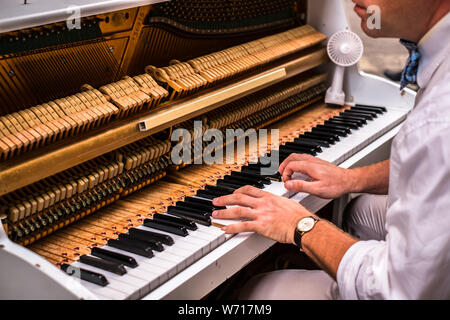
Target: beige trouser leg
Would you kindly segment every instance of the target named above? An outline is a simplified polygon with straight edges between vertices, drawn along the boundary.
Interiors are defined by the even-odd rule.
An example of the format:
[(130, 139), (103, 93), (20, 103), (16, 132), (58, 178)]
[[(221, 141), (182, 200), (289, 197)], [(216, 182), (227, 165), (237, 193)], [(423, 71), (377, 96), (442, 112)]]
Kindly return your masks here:
[[(272, 272), (261, 274), (254, 277), (245, 285), (240, 295), (240, 299), (247, 300), (331, 300), (339, 298), (337, 283), (326, 272), (319, 270), (281, 270)], [(387, 200), (387, 196), (363, 195), (352, 200), (346, 208), (344, 218), (344, 229), (348, 232), (362, 240), (367, 240), (371, 239), (382, 240), (386, 237), (386, 232), (384, 227), (386, 214)]]

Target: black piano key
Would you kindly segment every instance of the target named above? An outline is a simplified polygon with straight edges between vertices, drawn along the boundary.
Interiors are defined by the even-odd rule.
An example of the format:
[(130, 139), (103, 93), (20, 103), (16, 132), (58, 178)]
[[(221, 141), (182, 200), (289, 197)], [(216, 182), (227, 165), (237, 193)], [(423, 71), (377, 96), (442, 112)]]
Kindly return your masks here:
[(210, 205), (206, 205), (198, 203), (193, 202), (181, 201), (177, 201), (175, 205), (176, 205), (176, 207), (194, 210), (201, 211), (209, 213), (212, 213), (215, 209), (214, 207)]
[(382, 107), (370, 106), (357, 104), (351, 109), (356, 108), (359, 110), (364, 110), (371, 111), (375, 112), (379, 114), (382, 114), (388, 111), (387, 110), (385, 107)]
[(271, 180), (277, 181), (281, 181), (281, 175), (277, 171), (275, 172), (274, 170), (273, 174), (263, 174), (263, 171), (262, 173), (261, 168), (252, 168), (245, 166), (244, 166), (241, 168), (242, 172), (243, 172), (261, 175)]
[(326, 123), (322, 125), (318, 125), (317, 128), (333, 129), (342, 130), (349, 134), (351, 133), (351, 128), (347, 125), (343, 125), (328, 123)]
[(221, 187), (229, 189), (232, 189), (234, 191), (244, 186), (244, 184), (237, 184), (225, 181), (223, 179), (219, 179), (216, 181), (217, 187)]
[(107, 243), (109, 246), (128, 252), (143, 256), (149, 258), (153, 257), (153, 253), (149, 245), (140, 245), (136, 242), (122, 239), (118, 240), (114, 239), (110, 239)]
[(196, 194), (196, 196), (206, 199), (208, 199), (212, 201), (215, 198), (220, 197), (220, 195), (214, 194), (205, 190), (198, 190)]
[(200, 214), (199, 214), (189, 210), (190, 209), (178, 208), (173, 206), (169, 206), (168, 209), (168, 213), (175, 216), (185, 218), (206, 226), (210, 226), (211, 222), (210, 213), (204, 212), (206, 213)]
[(340, 114), (341, 116), (345, 115), (358, 116), (366, 119), (367, 120), (373, 120), (374, 117), (371, 114), (359, 112), (346, 110), (345, 112), (341, 112)]
[(264, 163), (264, 164), (259, 161), (256, 163), (248, 163), (246, 166), (246, 167), (258, 169), (263, 168), (267, 168), (271, 166), (271, 164), (269, 163)]
[(322, 133), (326, 133), (335, 134), (340, 137), (346, 137), (348, 134), (343, 130), (336, 129), (330, 128), (323, 128), (316, 126), (318, 127), (313, 128), (312, 131), (314, 133), (318, 133), (316, 132)]
[(317, 139), (324, 139), (331, 144), (335, 144), (338, 140), (339, 142), (339, 138), (337, 135), (333, 135), (316, 132), (305, 132), (303, 136), (310, 137)]
[(333, 122), (337, 121), (338, 122), (342, 122), (346, 124), (351, 124), (359, 126), (357, 127), (362, 127), (363, 125), (367, 123), (367, 122), (365, 119), (361, 118), (354, 118), (350, 117), (334, 116), (334, 117), (327, 120), (327, 121), (331, 121)]
[(207, 185), (205, 187), (205, 191), (207, 191), (213, 194), (215, 194), (219, 196), (227, 195), (232, 193), (236, 190), (235, 189), (234, 187), (220, 186), (222, 187), (217, 186)]
[(144, 240), (129, 234), (120, 234), (118, 238), (120, 240), (127, 240), (134, 241), (143, 242), (142, 245), (146, 245), (150, 247), (153, 250), (160, 252), (164, 250), (164, 248), (161, 242), (156, 241), (152, 240)]
[(310, 148), (316, 151), (317, 152), (321, 152), (321, 145), (318, 143), (311, 142), (307, 141), (303, 141), (297, 140), (299, 141), (291, 141), (286, 143), (286, 145), (298, 145), (298, 146)]
[(211, 211), (215, 210), (219, 210), (226, 209), (226, 207), (221, 207), (215, 206), (211, 203), (213, 202), (209, 200), (200, 199), (187, 196), (187, 197), (184, 198), (184, 202), (188, 203), (192, 203), (201, 204), (207, 206), (212, 207), (212, 209)]
[(186, 228), (182, 226), (177, 226), (167, 223), (164, 221), (157, 221), (149, 219), (145, 219), (143, 224), (144, 226), (152, 228), (163, 231), (177, 235), (183, 236), (184, 237), (188, 235), (188, 232)]
[(351, 128), (349, 129), (358, 130), (363, 125), (356, 122), (343, 121), (339, 120), (331, 119), (331, 120), (324, 121), (326, 125), (341, 126), (345, 126)]
[(379, 110), (375, 111), (376, 110), (369, 110), (356, 106), (354, 106), (350, 108), (349, 111), (356, 112), (364, 113), (365, 114), (369, 114), (376, 118), (377, 117), (379, 116), (377, 115), (383, 113)]
[(341, 118), (355, 120), (361, 121), (363, 124), (367, 124), (367, 117), (362, 117), (357, 115), (353, 115), (342, 113), (341, 112), (339, 116), (335, 116), (334, 118)]
[(316, 148), (310, 147), (306, 147), (298, 145), (297, 146), (294, 142), (293, 144), (285, 144), (280, 146), (279, 149), (280, 150), (293, 153), (309, 153), (307, 154), (313, 153), (317, 153)]
[(168, 235), (150, 231), (139, 229), (134, 228), (130, 228), (128, 231), (129, 234), (139, 239), (145, 240), (148, 241), (157, 241), (169, 246), (173, 245), (175, 243), (174, 242), (173, 238)]
[(330, 143), (323, 139), (319, 139), (309, 138), (303, 135), (299, 137), (294, 139), (294, 142), (311, 142), (316, 143), (322, 147), (326, 147), (326, 148), (330, 146)]
[(85, 255), (81, 255), (83, 256), (80, 256), (79, 261), (83, 263), (103, 270), (111, 272), (118, 275), (123, 275), (127, 273), (126, 269), (125, 269), (124, 265), (119, 263), (92, 256)]
[(261, 180), (262, 179), (254, 179), (247, 177), (240, 177), (228, 175), (227, 175), (223, 177), (224, 181), (228, 181), (232, 183), (239, 183), (244, 185), (250, 185), (254, 186), (258, 188), (262, 188), (265, 186), (264, 185)]
[(175, 217), (164, 214), (159, 214), (157, 213), (153, 215), (153, 220), (160, 221), (164, 221), (168, 222), (173, 223), (180, 226), (184, 226), (186, 229), (194, 231), (198, 229), (197, 225), (192, 221), (179, 217)]
[(81, 268), (76, 267), (66, 264), (62, 264), (61, 266), (61, 270), (62, 270), (71, 276), (78, 276), (83, 280), (96, 284), (103, 287), (109, 284), (108, 280), (107, 279), (104, 275), (94, 272)]
[(267, 185), (271, 184), (270, 179), (268, 179), (260, 175), (253, 174), (249, 173), (236, 171), (232, 171), (231, 174), (231, 176), (241, 177), (245, 178), (254, 179), (266, 185)]
[[(286, 142), (285, 145), (286, 147), (295, 148), (299, 148), (299, 143), (294, 141), (290, 142)], [(311, 150), (317, 154), (318, 153), (322, 152), (322, 148), (319, 146), (315, 146), (317, 147), (311, 147), (310, 149), (306, 149), (307, 150)], [(301, 150), (305, 150), (305, 149), (298, 149)], [(302, 148), (301, 146), (300, 144), (300, 148)]]
[[(294, 147), (296, 146), (287, 146), (283, 145), (285, 146), (280, 146), (280, 149), (278, 150), (280, 158), (280, 161), (282, 157), (283, 158), (287, 157), (285, 155), (290, 156), (288, 155), (295, 154), (306, 154), (313, 155), (313, 156), (317, 155), (317, 152), (311, 149), (299, 148)], [(275, 151), (277, 150), (273, 150), (273, 152)]]
[(110, 261), (125, 265), (131, 268), (135, 268), (139, 265), (138, 264), (134, 258), (126, 255), (104, 249), (103, 248), (93, 247), (91, 250), (91, 255)]

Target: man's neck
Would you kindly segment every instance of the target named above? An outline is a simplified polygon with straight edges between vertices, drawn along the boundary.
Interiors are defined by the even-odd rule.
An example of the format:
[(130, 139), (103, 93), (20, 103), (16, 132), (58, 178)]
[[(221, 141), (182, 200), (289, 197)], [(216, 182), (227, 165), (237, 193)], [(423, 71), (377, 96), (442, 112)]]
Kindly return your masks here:
[(418, 43), (435, 25), (450, 12), (450, 1), (444, 0), (440, 2), (440, 3), (434, 14), (429, 21), (426, 27), (422, 33), (417, 35), (416, 39), (413, 39), (414, 42)]

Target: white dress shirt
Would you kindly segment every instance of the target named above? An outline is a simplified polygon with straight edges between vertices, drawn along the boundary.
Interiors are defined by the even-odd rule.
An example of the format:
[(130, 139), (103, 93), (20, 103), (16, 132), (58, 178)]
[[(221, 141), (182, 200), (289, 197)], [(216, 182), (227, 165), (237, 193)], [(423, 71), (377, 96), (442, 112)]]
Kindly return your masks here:
[(337, 276), (340, 297), (344, 299), (450, 299), (450, 57), (450, 14), (446, 15), (419, 43), (419, 50), (422, 55), (419, 66), (418, 79), (419, 90), (414, 107), (393, 142), (390, 163), (390, 178), (386, 224), (387, 236), (385, 241), (359, 241), (347, 251), (340, 263)]

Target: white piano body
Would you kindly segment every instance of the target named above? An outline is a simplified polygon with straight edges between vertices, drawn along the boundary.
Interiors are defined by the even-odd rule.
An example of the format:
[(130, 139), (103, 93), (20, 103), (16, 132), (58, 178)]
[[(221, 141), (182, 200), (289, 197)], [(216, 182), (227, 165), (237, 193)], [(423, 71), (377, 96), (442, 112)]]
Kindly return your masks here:
[[(325, 159), (334, 162), (345, 168), (365, 165), (388, 158), (391, 141), (398, 131), (407, 114), (414, 104), (415, 92), (407, 89), (400, 93), (399, 85), (379, 77), (364, 73), (356, 66), (347, 70), (345, 80), (345, 92), (349, 104), (362, 104), (387, 107), (389, 111), (377, 124), (343, 142), (343, 145), (320, 156)], [(27, 249), (12, 242), (8, 239), (2, 228), (0, 228), (0, 299), (95, 299), (100, 298), (72, 277), (66, 275), (45, 259)], [(142, 299), (200, 299), (233, 275), (273, 245), (273, 241), (252, 233), (235, 235), (148, 294)], [(328, 36), (338, 31), (349, 28), (343, 0), (308, 0), (308, 23)], [(288, 195), (311, 210), (316, 212), (330, 201), (304, 194)], [(34, 13), (30, 13), (28, 25), (23, 19), (16, 19), (22, 23), (18, 28), (38, 24), (48, 23), (60, 19), (60, 16), (47, 16), (46, 20), (39, 20)], [(112, 1), (115, 7), (109, 9), (122, 9), (142, 5), (145, 1), (133, 1)], [(339, 211), (346, 202), (346, 198), (335, 202), (334, 223), (341, 224)], [(90, 5), (89, 15), (104, 11), (108, 8), (91, 6), (97, 2), (104, 5), (104, 1), (92, 1), (83, 1)], [(11, 29), (15, 18), (10, 18), (6, 24), (1, 24), (3, 31)], [(283, 194), (284, 192), (280, 186), (272, 186), (275, 193)], [(330, 71), (332, 75), (332, 66), (329, 64)]]

